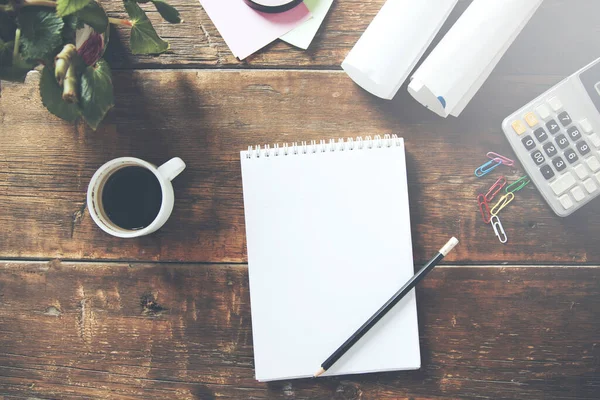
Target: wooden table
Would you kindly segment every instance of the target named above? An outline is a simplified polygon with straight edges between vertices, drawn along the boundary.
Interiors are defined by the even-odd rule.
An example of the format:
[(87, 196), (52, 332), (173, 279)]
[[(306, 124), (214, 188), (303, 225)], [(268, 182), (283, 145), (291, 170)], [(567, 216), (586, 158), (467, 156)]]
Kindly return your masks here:
[[(600, 398), (600, 200), (566, 219), (556, 217), (533, 186), (526, 187), (502, 217), (510, 242), (502, 246), (477, 214), (476, 194), (491, 184), (494, 178), (477, 180), (472, 173), (490, 150), (513, 155), (499, 127), (505, 116), (600, 54), (600, 4), (594, 0), (546, 0), (461, 117), (443, 120), (416, 103), (403, 88), (393, 101), (379, 100), (359, 89), (338, 67), (384, 1), (337, 0), (310, 50), (305, 52), (277, 42), (242, 63), (236, 60), (196, 0), (171, 1), (179, 8), (186, 23), (174, 26), (158, 22), (157, 13), (149, 13), (159, 32), (171, 42), (172, 52), (158, 57), (135, 57), (126, 50), (127, 31), (113, 31), (111, 56), (116, 92), (116, 107), (98, 132), (57, 120), (42, 107), (37, 91), (38, 74), (31, 74), (26, 85), (2, 84), (0, 103), (0, 393), (6, 398), (273, 399), (430, 399), (453, 398), (569, 399)], [(415, 262), (422, 263), (452, 234), (463, 242), (417, 291), (423, 367), (418, 371), (265, 383), (254, 381), (252, 341), (239, 152), (249, 144), (396, 133), (406, 140)], [(189, 168), (174, 182), (177, 201), (171, 220), (157, 233), (140, 239), (122, 240), (108, 236), (95, 226), (86, 208), (86, 185), (99, 165), (117, 156), (136, 156), (157, 164), (177, 155), (185, 160)], [(121, 2), (103, 1), (112, 16), (122, 14)], [(523, 174), (518, 166), (502, 170), (510, 180)], [(449, 20), (454, 21), (470, 2), (461, 1)]]

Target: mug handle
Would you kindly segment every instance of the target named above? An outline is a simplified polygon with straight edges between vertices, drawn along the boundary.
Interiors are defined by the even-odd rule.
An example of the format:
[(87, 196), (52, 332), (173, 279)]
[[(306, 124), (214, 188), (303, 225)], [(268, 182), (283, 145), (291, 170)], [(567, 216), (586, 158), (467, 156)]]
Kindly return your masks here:
[(170, 181), (179, 175), (186, 167), (186, 165), (181, 158), (177, 157), (176, 156), (162, 165), (157, 169), (159, 174)]

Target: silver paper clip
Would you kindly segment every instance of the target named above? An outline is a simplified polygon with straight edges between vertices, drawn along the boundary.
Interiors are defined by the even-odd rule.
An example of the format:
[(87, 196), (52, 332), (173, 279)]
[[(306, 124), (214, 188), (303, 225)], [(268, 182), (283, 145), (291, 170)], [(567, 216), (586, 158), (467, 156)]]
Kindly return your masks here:
[(503, 244), (507, 242), (508, 238), (501, 222), (498, 216), (497, 215), (493, 215), (490, 221), (494, 230), (495, 235), (498, 237), (499, 241)]

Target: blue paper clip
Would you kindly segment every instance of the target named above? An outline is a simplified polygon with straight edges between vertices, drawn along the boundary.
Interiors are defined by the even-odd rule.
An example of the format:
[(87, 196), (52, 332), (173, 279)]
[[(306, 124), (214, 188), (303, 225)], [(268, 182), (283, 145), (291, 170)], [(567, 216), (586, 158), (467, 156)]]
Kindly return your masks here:
[(479, 177), (483, 177), (489, 173), (494, 169), (500, 165), (502, 165), (502, 160), (499, 158), (495, 158), (485, 163), (479, 167), (475, 170), (475, 176)]

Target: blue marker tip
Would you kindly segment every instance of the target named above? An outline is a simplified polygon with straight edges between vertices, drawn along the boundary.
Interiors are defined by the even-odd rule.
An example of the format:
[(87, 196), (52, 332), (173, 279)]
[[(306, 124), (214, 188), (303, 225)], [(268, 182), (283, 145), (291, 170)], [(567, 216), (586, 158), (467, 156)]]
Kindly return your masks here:
[(447, 107), (446, 106), (446, 102), (445, 99), (441, 96), (439, 96), (437, 97), (441, 104), (442, 104), (443, 108)]

